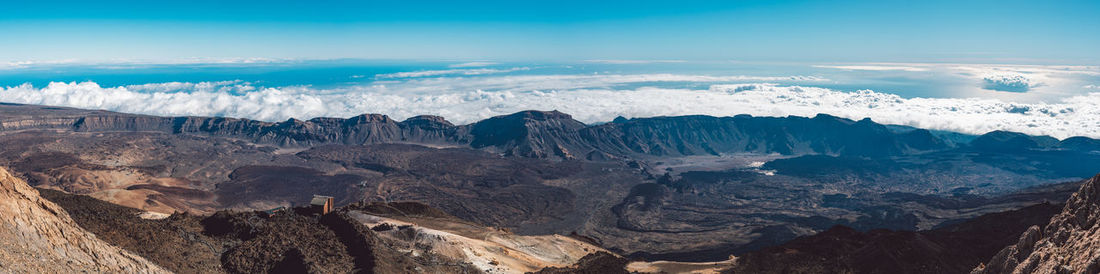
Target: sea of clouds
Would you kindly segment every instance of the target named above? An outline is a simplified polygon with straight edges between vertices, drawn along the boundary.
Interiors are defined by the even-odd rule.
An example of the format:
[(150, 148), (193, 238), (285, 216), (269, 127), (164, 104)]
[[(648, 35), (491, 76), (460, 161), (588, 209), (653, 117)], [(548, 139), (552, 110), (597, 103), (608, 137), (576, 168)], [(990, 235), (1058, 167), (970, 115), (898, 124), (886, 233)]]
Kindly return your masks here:
[[(346, 87), (322, 89), (305, 86), (265, 87), (241, 81), (187, 83), (177, 82), (109, 87), (104, 87), (94, 82), (54, 82), (41, 88), (29, 84), (0, 88), (0, 101), (4, 102), (72, 107), (167, 116), (222, 116), (278, 121), (290, 118), (307, 119), (314, 117), (348, 117), (364, 113), (382, 113), (399, 120), (421, 114), (441, 115), (457, 125), (523, 110), (560, 110), (585, 123), (607, 122), (618, 116), (631, 117), (702, 114), (720, 116), (747, 114), (762, 116), (810, 116), (823, 113), (854, 119), (870, 118), (878, 122), (978, 134), (1000, 129), (1063, 138), (1074, 136), (1100, 137), (1100, 92), (1074, 96), (1048, 103), (1013, 103), (994, 99), (962, 98), (905, 98), (892, 94), (866, 90), (846, 92), (813, 86), (828, 79), (805, 76), (766, 77), (748, 76), (710, 76), (667, 74), (604, 75), (513, 75), (464, 77), (464, 72), (448, 72), (459, 76), (419, 78), (383, 77), (370, 83)], [(670, 87), (661, 83), (696, 83), (687, 87)], [(795, 83), (791, 84), (768, 84), (773, 82)], [(741, 81), (746, 84), (724, 84)]]

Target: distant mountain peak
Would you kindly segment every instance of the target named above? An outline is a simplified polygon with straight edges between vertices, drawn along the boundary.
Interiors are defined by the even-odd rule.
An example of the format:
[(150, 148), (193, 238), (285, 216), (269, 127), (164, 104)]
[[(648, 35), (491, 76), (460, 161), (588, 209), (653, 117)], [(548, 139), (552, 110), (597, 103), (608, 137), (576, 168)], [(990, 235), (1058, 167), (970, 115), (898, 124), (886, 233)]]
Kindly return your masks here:
[(1060, 143), (1058, 139), (1048, 136), (1033, 136), (1021, 133), (1001, 130), (996, 130), (979, 136), (970, 142), (970, 145), (976, 149), (990, 151), (1014, 151), (1054, 147)]
[(512, 118), (520, 118), (538, 120), (547, 120), (556, 119), (571, 120), (573, 119), (571, 115), (555, 110), (547, 111), (529, 110), (514, 113), (506, 116)]
[(354, 124), (373, 123), (393, 123), (394, 121), (389, 116), (381, 114), (363, 114), (347, 119)]
[(1086, 137), (1076, 136), (1077, 137), (1072, 137), (1062, 140), (1058, 145), (1059, 148), (1082, 151), (1100, 151), (1100, 140), (1090, 138)]
[(419, 115), (417, 116), (411, 117), (403, 121), (403, 123), (430, 123), (443, 124), (452, 126), (454, 125), (443, 117), (434, 115)]

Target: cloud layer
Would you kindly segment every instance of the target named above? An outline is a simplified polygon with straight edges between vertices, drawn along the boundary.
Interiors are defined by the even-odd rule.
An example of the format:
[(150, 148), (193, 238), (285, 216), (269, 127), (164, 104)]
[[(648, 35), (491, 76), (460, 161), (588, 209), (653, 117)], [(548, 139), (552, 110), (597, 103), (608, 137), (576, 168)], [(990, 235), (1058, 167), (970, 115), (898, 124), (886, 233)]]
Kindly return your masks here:
[[(824, 79), (802, 76), (777, 77), (647, 74), (639, 75), (531, 75), (394, 79), (356, 86), (328, 89), (305, 87), (266, 88), (239, 81), (188, 83), (175, 82), (113, 87), (103, 87), (93, 82), (73, 83), (54, 82), (42, 88), (27, 84), (0, 89), (0, 101), (108, 110), (132, 113), (175, 116), (184, 115), (240, 117), (279, 122), (288, 118), (348, 117), (364, 113), (382, 113), (400, 119), (422, 114), (441, 115), (458, 124), (468, 123), (490, 117), (530, 109), (563, 111), (586, 123), (610, 121), (616, 116), (635, 117), (700, 114), (723, 116), (746, 114), (761, 116), (812, 115), (824, 113), (855, 119), (869, 117), (878, 122), (979, 134), (994, 130), (1007, 130), (1065, 138), (1078, 135), (1100, 137), (1100, 93), (1068, 97), (1060, 102), (1023, 104), (990, 99), (951, 99), (905, 98), (896, 95), (871, 91), (845, 92), (816, 87), (760, 83), (748, 84), (721, 84), (727, 82), (802, 81), (811, 84)], [(685, 82), (701, 83), (698, 88), (670, 88), (650, 83)]]
[(681, 60), (637, 60), (615, 59), (593, 59), (591, 60), (585, 60), (585, 62), (593, 63), (610, 64), (620, 65), (643, 64), (668, 63), (684, 63), (687, 61)]
[(482, 68), (472, 69), (458, 69), (436, 70), (427, 70), (408, 72), (401, 72), (375, 75), (375, 77), (380, 79), (399, 78), (407, 78), (426, 77), (450, 75), (479, 75), (504, 73), (527, 70), (530, 68), (524, 67), (515, 67), (517, 68), (503, 69)]
[(448, 67), (453, 68), (461, 68), (478, 67), (482, 67), (495, 65), (499, 64), (495, 62), (483, 61), (475, 61), (471, 62), (461, 63), (449, 65)]
[(896, 65), (866, 64), (868, 65), (816, 65), (813, 67), (824, 68), (829, 68), (847, 70), (854, 70), (877, 71), (898, 71), (919, 72), (931, 70), (929, 68), (916, 66)]

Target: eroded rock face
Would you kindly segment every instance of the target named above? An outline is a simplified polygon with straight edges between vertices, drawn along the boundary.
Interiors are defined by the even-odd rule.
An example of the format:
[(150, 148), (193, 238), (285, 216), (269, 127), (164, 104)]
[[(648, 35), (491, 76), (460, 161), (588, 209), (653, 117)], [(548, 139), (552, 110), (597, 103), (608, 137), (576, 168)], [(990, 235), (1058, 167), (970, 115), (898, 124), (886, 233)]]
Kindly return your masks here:
[(1062, 212), (1052, 218), (1048, 225), (1043, 230), (1034, 225), (1021, 235), (1018, 242), (1000, 251), (986, 266), (975, 269), (972, 273), (1100, 273), (1100, 175), (1086, 181), (1079, 191), (1071, 196)]
[(0, 168), (0, 269), (17, 273), (63, 273), (86, 272), (115, 273), (170, 273), (136, 255), (105, 243), (92, 234), (79, 227), (62, 208), (51, 202), (40, 197), (38, 191), (30, 187), (23, 181), (12, 176), (4, 169)]

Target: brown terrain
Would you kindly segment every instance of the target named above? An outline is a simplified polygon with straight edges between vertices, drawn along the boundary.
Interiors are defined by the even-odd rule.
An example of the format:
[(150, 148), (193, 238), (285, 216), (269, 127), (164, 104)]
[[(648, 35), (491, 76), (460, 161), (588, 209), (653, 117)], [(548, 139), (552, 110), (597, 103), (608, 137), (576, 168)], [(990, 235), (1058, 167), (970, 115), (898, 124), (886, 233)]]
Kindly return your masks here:
[[(1072, 190), (1042, 184), (1064, 180), (1085, 166), (1050, 175), (1017, 166), (1043, 164), (1066, 155), (1093, 155), (1043, 148), (1036, 160), (1020, 160), (1013, 154), (972, 152), (918, 129), (891, 129), (868, 120), (854, 121), (829, 116), (772, 118), (747, 116), (723, 117), (694, 116), (621, 119), (603, 125), (585, 125), (560, 112), (527, 111), (466, 125), (453, 125), (439, 117), (421, 116), (398, 122), (381, 115), (363, 115), (345, 119), (322, 118), (274, 123), (237, 119), (201, 117), (158, 117), (86, 110), (23, 105), (1, 105), (0, 110), (0, 162), (34, 186), (89, 196), (116, 204), (162, 214), (178, 212), (206, 215), (225, 209), (256, 210), (302, 205), (314, 194), (334, 196), (337, 203), (415, 201), (435, 207), (459, 218), (488, 226), (506, 227), (521, 235), (580, 234), (615, 252), (652, 260), (714, 261), (822, 231), (839, 224), (863, 230), (877, 228), (916, 230), (1037, 203), (1063, 201)], [(1010, 134), (996, 134), (984, 143), (1027, 143), (1030, 139)], [(1089, 150), (1088, 142), (1065, 140), (1075, 148)], [(1069, 163), (1090, 163), (1075, 158)], [(862, 138), (876, 142), (850, 142)]]
[(1045, 224), (1062, 207), (1049, 204), (1039, 204), (1022, 209), (985, 215), (960, 223), (925, 231), (897, 231), (881, 229), (862, 232), (843, 226), (838, 226), (818, 234), (798, 238), (790, 242), (741, 255), (729, 273), (965, 273), (990, 258), (1004, 246), (1013, 243), (1029, 226)]
[[(72, 220), (109, 243), (123, 248), (171, 271), (186, 273), (230, 273), (286, 271), (297, 272), (378, 272), (515, 273), (529, 271), (543, 273), (625, 273), (630, 261), (586, 243), (584, 238), (571, 239), (560, 236), (521, 236), (456, 218), (442, 211), (415, 203), (355, 203), (323, 216), (314, 215), (305, 208), (298, 208), (268, 217), (258, 212), (220, 212), (206, 217), (182, 213), (159, 219), (141, 218), (141, 211), (104, 202), (94, 198), (43, 189), (42, 196), (59, 205), (57, 212), (71, 212)], [(987, 259), (1002, 246), (1012, 243), (1028, 226), (1042, 224), (1059, 210), (1058, 206), (1041, 204), (1014, 211), (985, 215), (968, 221), (927, 231), (915, 232), (880, 230), (861, 232), (842, 227), (741, 256), (731, 266), (724, 262), (704, 263), (655, 262), (628, 268), (633, 270), (684, 271), (724, 270), (733, 273), (877, 273), (888, 272), (911, 273), (959, 273)], [(577, 250), (556, 255), (548, 252), (570, 248)]]
[[(625, 119), (588, 126), (561, 112), (526, 111), (456, 126), (436, 116), (422, 116), (397, 122), (383, 115), (270, 122), (211, 117), (159, 117), (76, 109), (0, 104), (0, 163), (70, 211), (76, 222), (101, 238), (175, 272), (266, 272), (277, 266), (328, 272), (409, 270), (512, 272), (602, 269), (625, 260), (647, 260), (631, 268), (676, 271), (725, 269), (731, 255), (749, 258), (804, 235), (834, 235), (858, 252), (866, 246), (916, 246), (938, 251), (952, 240), (943, 230), (974, 218), (1045, 202), (1061, 203), (1078, 188), (1075, 181), (1095, 173), (1100, 157), (1095, 140), (1081, 137), (1064, 140), (1006, 132), (948, 139), (932, 131), (819, 115), (815, 117), (690, 116)], [(972, 268), (1022, 230), (979, 240), (982, 247), (962, 250), (936, 270), (953, 271)], [(316, 194), (334, 197), (338, 213), (322, 218), (296, 211), (266, 219), (259, 211), (278, 207), (301, 208)], [(447, 217), (429, 218), (371, 211), (370, 204), (405, 204), (424, 204)], [(554, 243), (578, 248), (554, 251), (523, 249)], [(825, 258), (838, 267), (851, 264), (850, 259)], [(886, 264), (889, 269), (913, 269), (916, 265)], [(468, 252), (484, 248), (512, 252)]]
[(41, 197), (36, 189), (29, 187), (23, 180), (11, 176), (6, 169), (0, 168), (0, 270), (11, 273), (74, 273), (78, 272), (151, 273), (169, 273), (164, 269), (134, 253), (113, 246), (81, 228), (66, 212), (63, 208)]
[(43, 196), (72, 212), (73, 219), (108, 242), (142, 256), (174, 272), (193, 273), (236, 273), (299, 269), (291, 272), (363, 272), (396, 273), (404, 272), (487, 273), (625, 273), (630, 270), (750, 273), (961, 273), (987, 259), (1001, 247), (1012, 242), (1029, 226), (1043, 223), (1060, 210), (1060, 206), (1041, 204), (1018, 210), (985, 215), (968, 221), (927, 231), (915, 232), (880, 230), (861, 232), (843, 227), (746, 254), (729, 262), (696, 263), (658, 262), (638, 264), (585, 242), (583, 237), (572, 239), (561, 236), (522, 236), (459, 219), (439, 210), (416, 203), (355, 203), (324, 216), (317, 216), (302, 207), (268, 217), (258, 212), (219, 212), (210, 216), (196, 216), (184, 213), (161, 219), (140, 218), (141, 211), (104, 202), (90, 197), (42, 189)]
[(104, 202), (87, 196), (66, 194), (62, 192), (43, 190), (46, 196), (73, 212), (74, 219), (91, 232), (102, 235), (105, 241), (145, 257), (173, 272), (186, 273), (266, 273), (273, 272), (296, 273), (396, 273), (419, 272), (452, 273), (478, 272), (466, 263), (435, 256), (410, 257), (386, 248), (387, 244), (368, 228), (347, 216), (347, 211), (336, 212), (321, 217), (304, 208), (299, 208), (268, 217), (258, 212), (220, 212), (207, 216), (198, 216), (185, 213), (175, 214), (163, 219), (147, 219), (137, 216), (140, 211)]
[(298, 208), (268, 216), (259, 212), (233, 212), (221, 211), (209, 216), (197, 216), (185, 213), (175, 214), (163, 219), (148, 219), (139, 217), (140, 211), (104, 202), (87, 196), (67, 194), (59, 191), (42, 190), (46, 197), (70, 210), (76, 221), (108, 242), (142, 256), (174, 272), (187, 273), (267, 273), (271, 272), (352, 273), (523, 273), (549, 267), (567, 267), (584, 262), (581, 258), (604, 250), (580, 240), (558, 235), (522, 236), (458, 219), (443, 212), (417, 203), (385, 203), (353, 204), (323, 216), (312, 213), (306, 208)]

